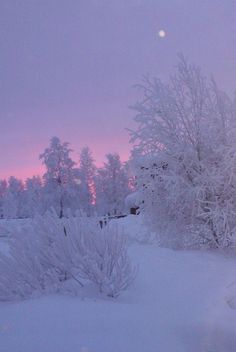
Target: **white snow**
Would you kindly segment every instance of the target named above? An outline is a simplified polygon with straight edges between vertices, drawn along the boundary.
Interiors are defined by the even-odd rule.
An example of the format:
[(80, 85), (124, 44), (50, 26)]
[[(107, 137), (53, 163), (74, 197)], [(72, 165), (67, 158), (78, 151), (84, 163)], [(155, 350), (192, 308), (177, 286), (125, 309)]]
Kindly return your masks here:
[[(130, 288), (115, 300), (84, 294), (79, 297), (55, 295), (14, 303), (0, 303), (0, 352), (6, 352), (184, 352), (236, 352), (236, 312), (233, 299), (234, 283), (236, 279), (236, 260), (218, 253), (190, 251), (175, 251), (157, 247), (156, 245), (132, 244), (130, 248), (130, 254), (139, 267), (137, 278)], [(127, 224), (136, 221), (138, 217), (132, 217), (127, 220), (120, 220)]]
[(138, 196), (138, 192), (132, 192), (134, 193), (130, 193), (125, 199), (125, 205), (127, 210), (128, 210), (133, 207), (138, 207), (139, 205)]

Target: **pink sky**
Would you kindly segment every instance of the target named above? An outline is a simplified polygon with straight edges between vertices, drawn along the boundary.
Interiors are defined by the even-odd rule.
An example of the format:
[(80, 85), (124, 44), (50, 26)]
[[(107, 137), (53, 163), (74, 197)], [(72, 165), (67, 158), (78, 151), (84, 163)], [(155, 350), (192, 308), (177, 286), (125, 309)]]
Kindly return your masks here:
[[(75, 162), (78, 162), (80, 150), (85, 146), (89, 146), (93, 154), (97, 166), (101, 167), (105, 159), (105, 155), (110, 152), (118, 152), (123, 161), (128, 160), (130, 151), (129, 135), (125, 128), (133, 126), (132, 120), (129, 116), (133, 113), (126, 106), (122, 106), (122, 101), (119, 107), (111, 103), (96, 104), (96, 108), (100, 116), (96, 118), (95, 107), (91, 106), (85, 107), (81, 106), (73, 111), (62, 109), (58, 112), (53, 110), (43, 112), (29, 112), (26, 119), (20, 115), (15, 121), (14, 129), (10, 127), (14, 116), (9, 119), (3, 127), (5, 131), (0, 143), (4, 152), (4, 157), (0, 171), (0, 179), (7, 178), (12, 175), (24, 179), (33, 175), (43, 173), (43, 167), (38, 157), (48, 145), (51, 137), (58, 136), (62, 142), (69, 142), (71, 149), (73, 149), (72, 157)], [(84, 119), (76, 117), (82, 114)], [(112, 120), (109, 116), (113, 116)]]
[[(0, 179), (8, 177), (13, 174), (17, 177), (25, 178), (41, 171), (39, 155), (48, 144), (51, 137), (56, 135), (63, 141), (68, 141), (75, 151), (73, 159), (78, 160), (78, 152), (85, 145), (90, 146), (98, 165), (102, 164), (105, 154), (109, 152), (119, 152), (123, 161), (128, 158), (130, 148), (128, 135), (125, 128), (134, 126), (132, 120), (134, 113), (127, 107), (135, 103), (138, 94), (133, 85), (140, 82), (145, 74), (155, 75), (165, 79), (170, 75), (177, 60), (177, 53), (182, 52), (192, 61), (202, 66), (205, 72), (214, 75), (224, 90), (234, 91), (236, 78), (236, 48), (235, 44), (236, 22), (236, 2), (232, 0), (223, 1), (201, 0), (174, 0), (170, 1), (158, 0), (81, 1), (75, 0), (26, 1), (12, 0), (0, 2), (0, 73), (1, 77), (0, 92)], [(166, 30), (166, 37), (161, 39), (158, 35), (160, 29)]]

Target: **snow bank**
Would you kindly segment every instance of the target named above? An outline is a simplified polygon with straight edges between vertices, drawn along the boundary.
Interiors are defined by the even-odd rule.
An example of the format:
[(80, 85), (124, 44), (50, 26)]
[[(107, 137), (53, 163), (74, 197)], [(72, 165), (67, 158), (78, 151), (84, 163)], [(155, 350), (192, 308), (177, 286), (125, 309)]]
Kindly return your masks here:
[(146, 243), (152, 243), (155, 241), (156, 237), (155, 233), (150, 232), (150, 231), (146, 226), (144, 222), (144, 220), (141, 214), (139, 215), (129, 215), (123, 218), (119, 219), (115, 219), (111, 221), (111, 223), (115, 223), (120, 227), (122, 228), (125, 234), (129, 239), (131, 243), (132, 243), (136, 242), (141, 244)]
[(139, 207), (140, 203), (139, 205), (138, 194), (138, 192), (132, 192), (134, 193), (130, 193), (125, 199), (125, 206), (128, 211), (131, 208)]
[(1, 351), (8, 352), (76, 352), (190, 352), (208, 351), (221, 352), (234, 352), (235, 348), (236, 311), (230, 308), (226, 300), (226, 288), (236, 277), (236, 263), (234, 259), (208, 253), (175, 251), (148, 245), (136, 245), (130, 246), (130, 253), (133, 259), (139, 266), (139, 270), (137, 278), (133, 285), (116, 300), (98, 298), (92, 295), (88, 299), (84, 296), (77, 298), (55, 295), (18, 303), (0, 303), (0, 339)]

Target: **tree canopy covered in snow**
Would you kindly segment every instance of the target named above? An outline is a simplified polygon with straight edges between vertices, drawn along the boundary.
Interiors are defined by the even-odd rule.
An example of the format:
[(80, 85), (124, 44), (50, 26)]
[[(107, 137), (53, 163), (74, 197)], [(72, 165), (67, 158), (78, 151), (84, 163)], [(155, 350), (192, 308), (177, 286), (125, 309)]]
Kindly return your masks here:
[(155, 227), (162, 228), (165, 233), (169, 232), (176, 233), (176, 226), (184, 234), (197, 236), (198, 240), (220, 246), (229, 245), (235, 232), (236, 220), (235, 216), (236, 210), (236, 137), (235, 123), (236, 119), (235, 101), (220, 90), (213, 79), (208, 80), (197, 66), (190, 64), (181, 55), (175, 74), (171, 76), (168, 83), (164, 83), (158, 78), (146, 78), (140, 88), (144, 97), (133, 107), (136, 113), (135, 121), (138, 127), (131, 132), (131, 141), (134, 145), (133, 152), (133, 163), (136, 175), (140, 201), (140, 205), (148, 220)]
[(96, 190), (96, 202), (99, 213), (103, 215), (107, 214), (114, 215), (119, 215), (124, 213), (125, 205), (125, 198), (130, 192), (129, 184), (129, 180), (126, 166), (122, 163), (118, 154), (107, 154), (107, 162), (105, 162), (103, 168), (98, 169), (97, 175), (95, 180)]

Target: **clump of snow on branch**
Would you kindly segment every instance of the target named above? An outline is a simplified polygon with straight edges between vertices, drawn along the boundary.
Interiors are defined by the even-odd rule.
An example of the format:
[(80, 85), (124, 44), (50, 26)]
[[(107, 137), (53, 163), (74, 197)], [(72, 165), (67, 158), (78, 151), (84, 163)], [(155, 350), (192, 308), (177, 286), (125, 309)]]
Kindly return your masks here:
[(96, 285), (100, 292), (115, 298), (131, 284), (134, 279), (136, 271), (128, 256), (126, 238), (123, 233), (118, 227), (108, 225), (101, 229), (96, 218), (88, 218), (80, 214), (66, 218), (60, 219), (56, 213), (48, 213), (43, 216), (36, 217), (23, 231), (19, 228), (15, 228), (15, 232), (10, 242), (10, 247), (8, 255), (0, 254), (0, 300), (22, 299), (43, 293), (61, 291), (64, 282), (70, 280), (75, 282), (82, 287), (89, 283)]

